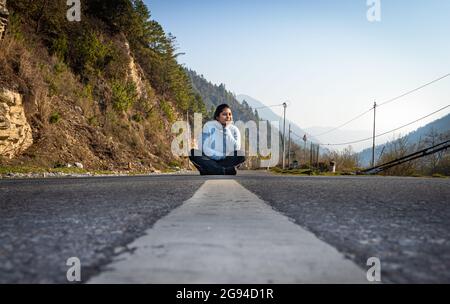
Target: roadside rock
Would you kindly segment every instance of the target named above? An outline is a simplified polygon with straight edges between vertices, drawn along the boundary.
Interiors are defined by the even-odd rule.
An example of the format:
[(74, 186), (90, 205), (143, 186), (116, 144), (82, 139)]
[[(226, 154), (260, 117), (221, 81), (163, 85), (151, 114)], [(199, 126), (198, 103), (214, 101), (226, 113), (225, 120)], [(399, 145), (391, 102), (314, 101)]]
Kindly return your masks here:
[(22, 97), (20, 94), (7, 90), (0, 91), (0, 155), (11, 159), (25, 150), (33, 144), (32, 131), (30, 126), (26, 118), (22, 102)]
[(8, 24), (8, 19), (9, 13), (6, 7), (6, 0), (0, 0), (0, 40), (2, 39), (6, 30), (6, 28)]

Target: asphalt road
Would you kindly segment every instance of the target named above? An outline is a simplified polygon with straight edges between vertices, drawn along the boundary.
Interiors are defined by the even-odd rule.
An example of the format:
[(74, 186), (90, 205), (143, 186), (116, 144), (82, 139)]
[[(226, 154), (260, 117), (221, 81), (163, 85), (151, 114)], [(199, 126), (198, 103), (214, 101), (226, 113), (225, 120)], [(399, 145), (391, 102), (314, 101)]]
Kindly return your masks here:
[[(142, 177), (73, 178), (24, 180), (0, 180), (0, 283), (66, 283), (66, 259), (75, 256), (82, 260), (83, 281), (97, 275), (117, 256), (133, 249), (126, 246), (141, 236), (159, 220), (194, 195), (207, 179), (218, 179), (222, 177), (178, 176), (148, 176)], [(233, 179), (273, 208), (336, 249), (365, 270), (368, 257), (378, 257), (381, 262), (382, 281), (386, 283), (450, 283), (450, 179), (395, 178), (373, 177), (317, 177), (273, 176), (256, 173), (245, 174), (240, 171), (238, 176), (225, 178)]]
[(320, 239), (335, 247), (358, 265), (367, 269), (366, 262), (369, 257), (379, 257), (381, 264), (382, 282), (387, 283), (450, 283), (450, 179), (382, 177), (284, 177), (261, 177), (257, 179), (244, 177), (239, 180), (241, 184), (267, 202), (276, 210), (292, 218), (295, 222), (313, 233)]
[(127, 249), (126, 245), (141, 235), (159, 219), (191, 197), (204, 181), (198, 177), (154, 176), (156, 177), (123, 177), (22, 180), (0, 180), (0, 283), (67, 283), (66, 275), (67, 269), (66, 262), (69, 257), (78, 257), (82, 262), (83, 279), (99, 272), (101, 266), (109, 262), (114, 255)]

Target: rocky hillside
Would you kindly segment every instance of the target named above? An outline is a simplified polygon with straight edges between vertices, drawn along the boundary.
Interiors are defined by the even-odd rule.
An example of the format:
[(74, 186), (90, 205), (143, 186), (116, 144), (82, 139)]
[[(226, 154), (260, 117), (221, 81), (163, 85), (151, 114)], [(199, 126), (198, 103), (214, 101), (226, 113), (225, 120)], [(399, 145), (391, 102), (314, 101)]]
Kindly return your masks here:
[(68, 8), (65, 1), (28, 0), (0, 1), (0, 107), (0, 167), (23, 166), (54, 168), (77, 162), (90, 170), (122, 170), (149, 171), (164, 170), (168, 165), (177, 166), (182, 160), (172, 155), (170, 148), (172, 139), (171, 126), (174, 121), (181, 119), (187, 110), (207, 113), (201, 97), (196, 94), (184, 69), (178, 64), (174, 37), (165, 33), (162, 27), (151, 18), (150, 11), (141, 0), (98, 0), (82, 1), (81, 22), (69, 22), (66, 17)]

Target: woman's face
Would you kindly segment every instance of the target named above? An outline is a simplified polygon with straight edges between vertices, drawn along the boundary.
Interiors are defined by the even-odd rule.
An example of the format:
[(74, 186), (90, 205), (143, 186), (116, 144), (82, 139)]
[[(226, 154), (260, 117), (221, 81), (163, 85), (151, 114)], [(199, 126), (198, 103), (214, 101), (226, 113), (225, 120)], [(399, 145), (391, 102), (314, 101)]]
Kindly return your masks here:
[(231, 109), (227, 108), (225, 108), (219, 115), (217, 118), (217, 119), (223, 126), (227, 125), (231, 123), (233, 118), (232, 115)]

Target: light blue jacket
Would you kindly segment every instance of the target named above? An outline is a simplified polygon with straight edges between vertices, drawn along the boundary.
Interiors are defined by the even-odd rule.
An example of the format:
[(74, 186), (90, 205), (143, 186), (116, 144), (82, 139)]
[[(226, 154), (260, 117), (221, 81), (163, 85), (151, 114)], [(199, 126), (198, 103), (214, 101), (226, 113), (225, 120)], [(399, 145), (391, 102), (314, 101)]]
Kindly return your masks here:
[(233, 155), (234, 150), (240, 150), (241, 146), (241, 137), (240, 132), (238, 128), (232, 124), (228, 125), (225, 127), (219, 122), (217, 120), (206, 122), (203, 128), (203, 132), (201, 134), (201, 138), (198, 138), (197, 142), (202, 144), (203, 153), (210, 158), (215, 160), (219, 160), (223, 159), (227, 156)]

